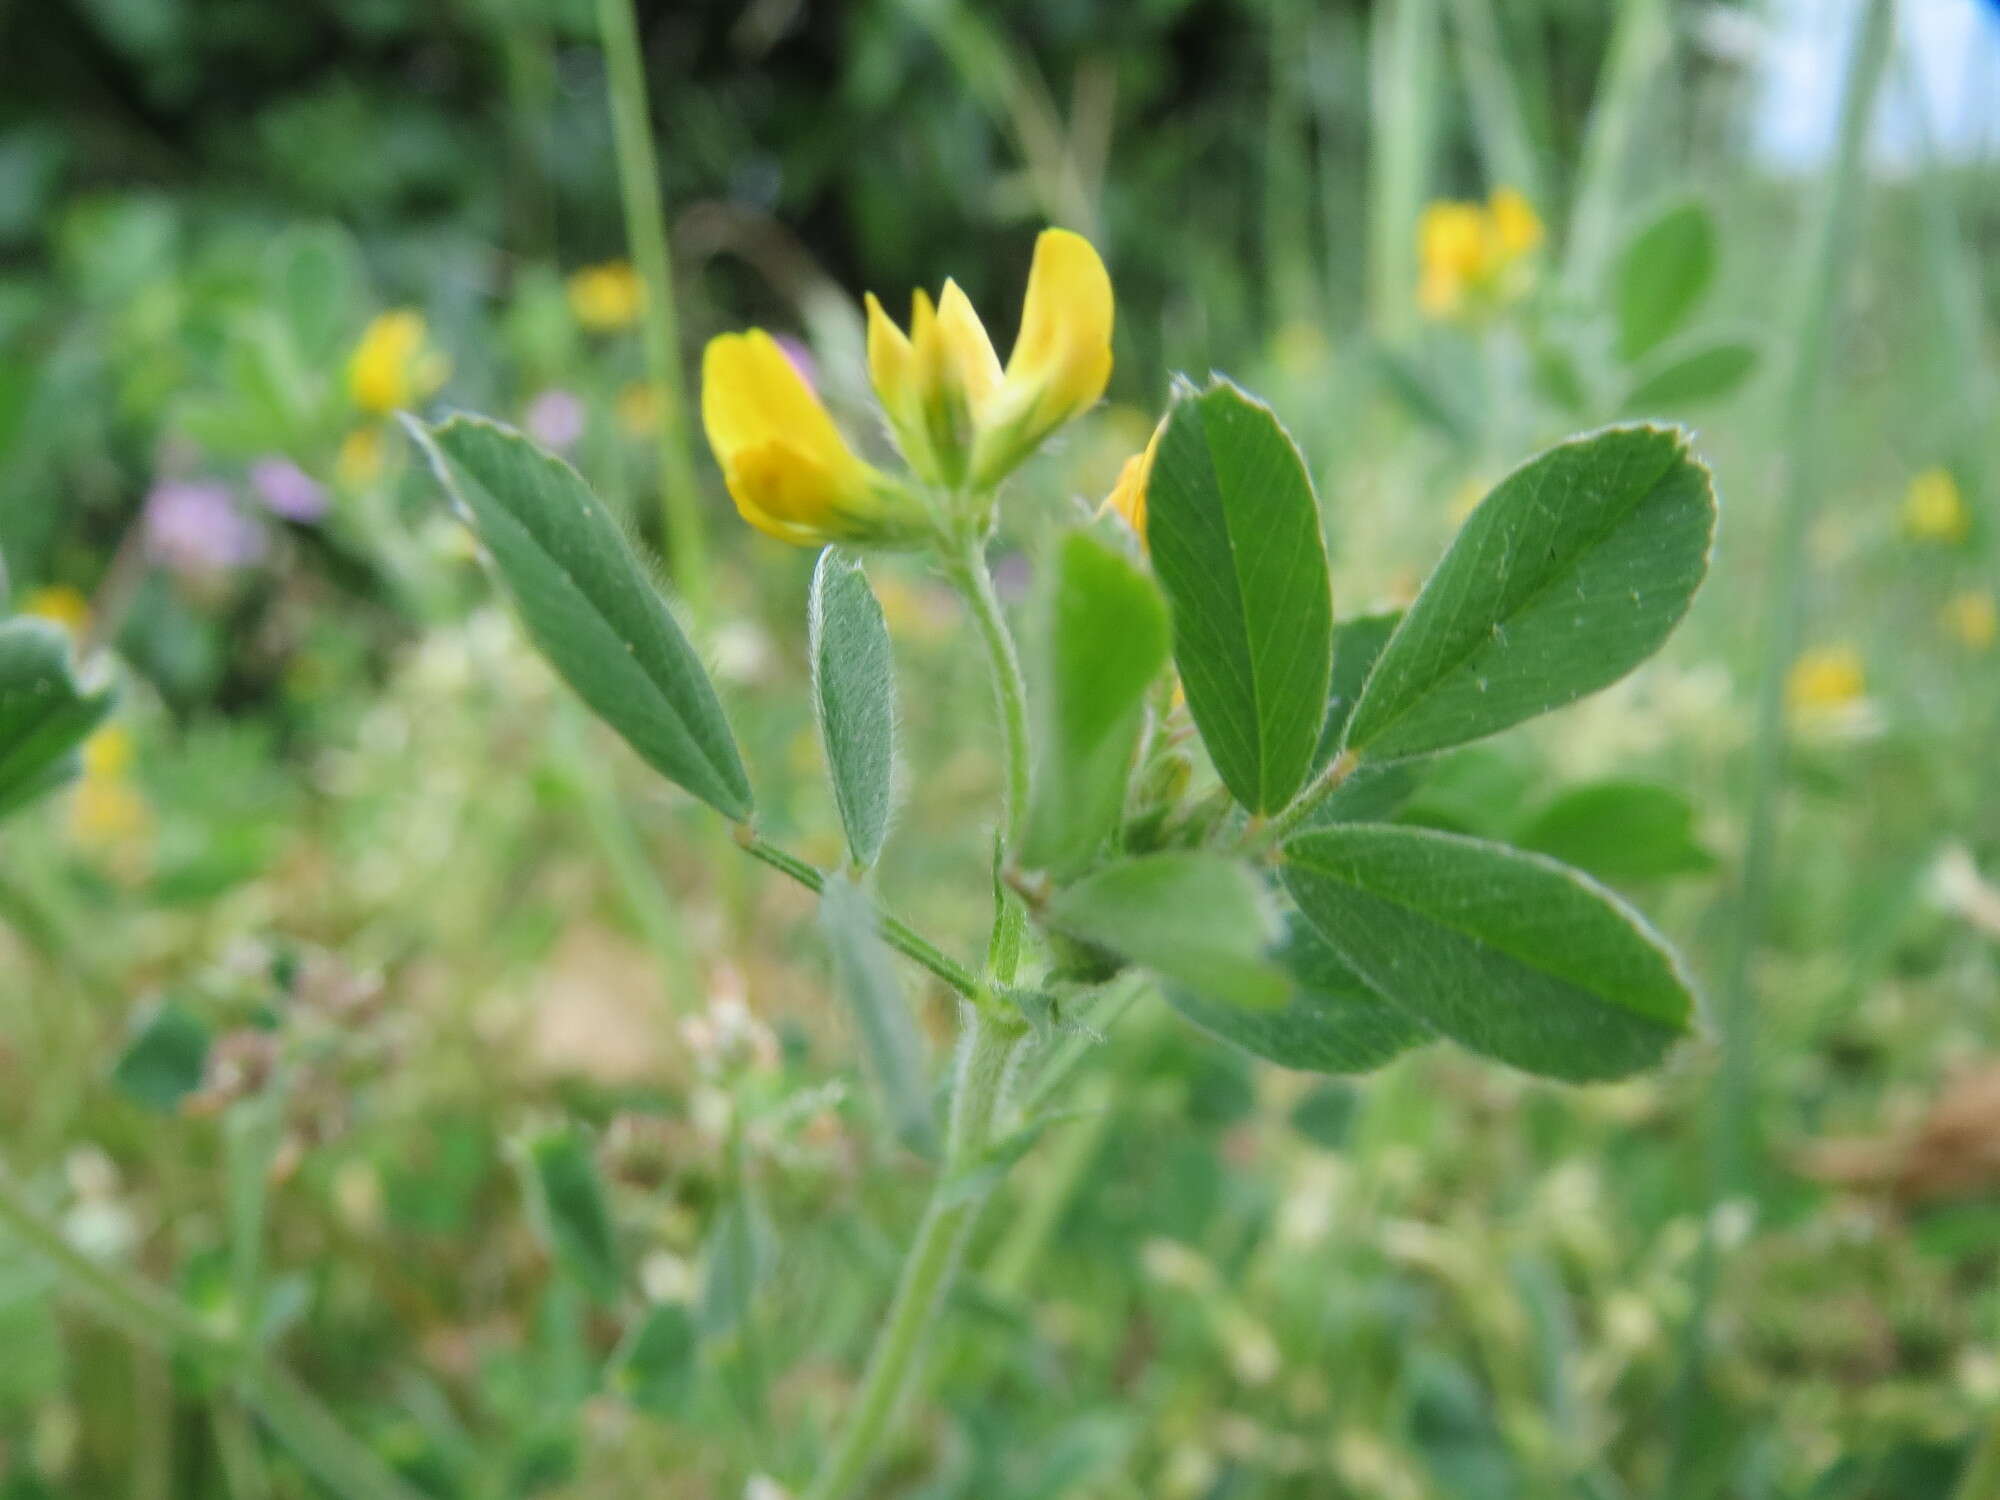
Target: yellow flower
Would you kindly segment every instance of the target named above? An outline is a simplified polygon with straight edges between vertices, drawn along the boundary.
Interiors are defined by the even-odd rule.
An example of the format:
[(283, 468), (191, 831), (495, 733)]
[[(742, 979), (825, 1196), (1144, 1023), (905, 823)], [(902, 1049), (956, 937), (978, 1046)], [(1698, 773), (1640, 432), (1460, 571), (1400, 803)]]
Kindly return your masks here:
[(870, 376), (906, 458), (916, 472), (931, 483), (955, 486), (963, 481), (978, 415), (1004, 381), (1002, 368), (980, 320), (957, 282), (947, 279), (936, 308), (922, 289), (913, 294), (910, 333), (898, 328), (872, 293), (866, 295)]
[(1102, 260), (1087, 240), (1069, 231), (1049, 228), (1038, 237), (1016, 343), (1003, 370), (980, 318), (956, 283), (947, 282), (935, 308), (921, 290), (914, 296), (910, 332), (899, 330), (871, 294), (868, 298), (870, 375), (905, 458), (920, 476), (936, 484), (990, 488), (1027, 457), (1051, 431), (1090, 408), (1102, 395), (1111, 373), (1112, 290)]
[(801, 546), (843, 541), (889, 546), (909, 543), (921, 534), (925, 518), (907, 493), (849, 449), (828, 413), (774, 339), (760, 328), (715, 337), (705, 349), (702, 376), (702, 420), (730, 494), (743, 518), (769, 535)]
[(349, 391), (356, 405), (368, 413), (385, 414), (424, 400), (442, 386), (451, 371), (448, 357), (428, 344), (427, 324), (421, 314), (410, 308), (381, 313), (368, 324), (351, 357), (348, 368)]
[(1951, 544), (1963, 543), (1971, 532), (1971, 518), (1957, 482), (1947, 468), (1933, 467), (1919, 472), (1910, 481), (1903, 502), (1902, 519), (1905, 532), (1914, 539)]
[(2000, 636), (2000, 608), (1991, 594), (1975, 590), (1967, 590), (1954, 595), (1941, 610), (1941, 622), (1947, 632), (1968, 649), (1983, 651), (1991, 648)]
[(383, 433), (379, 427), (367, 426), (351, 430), (341, 442), (335, 459), (335, 478), (337, 483), (349, 489), (362, 489), (374, 483), (381, 477), (385, 464)]
[(84, 776), (97, 779), (122, 777), (130, 770), (135, 758), (135, 748), (129, 732), (121, 725), (111, 724), (98, 729), (85, 740), (80, 752)]
[(1544, 240), (1545, 232), (1542, 222), (1525, 196), (1516, 189), (1503, 186), (1494, 191), (1489, 198), (1488, 213), (1500, 254), (1504, 259), (1517, 260), (1537, 250)]
[(628, 261), (614, 261), (581, 269), (569, 277), (566, 284), (567, 299), (573, 315), (586, 329), (603, 333), (629, 327), (637, 321), (645, 301), (644, 283)]
[(1546, 231), (1531, 204), (1515, 188), (1496, 188), (1485, 207), (1475, 202), (1440, 200), (1428, 204), (1420, 215), (1417, 234), (1420, 272), (1417, 293), (1420, 310), (1432, 318), (1446, 318), (1493, 305), (1517, 293), (1523, 284), (1523, 264), (1541, 247)]
[(1787, 678), (1787, 701), (1795, 712), (1810, 713), (1848, 707), (1862, 700), (1866, 690), (1865, 668), (1859, 652), (1850, 645), (1836, 645), (1809, 649), (1796, 660)]
[(650, 381), (634, 381), (622, 388), (615, 401), (614, 410), (620, 428), (629, 436), (636, 439), (652, 436), (658, 431), (660, 419), (660, 398), (658, 388)]
[(83, 845), (101, 849), (127, 841), (142, 831), (147, 824), (148, 808), (143, 797), (124, 779), (85, 779), (78, 783), (73, 794), (69, 818), (72, 835)]
[(50, 585), (33, 590), (24, 596), (21, 606), (22, 613), (48, 619), (64, 626), (74, 635), (80, 635), (87, 627), (90, 616), (89, 601), (80, 591), (70, 585)]
[(1124, 518), (1144, 544), (1146, 538), (1147, 492), (1161, 437), (1167, 424), (1163, 419), (1155, 428), (1145, 448), (1127, 460), (1102, 508), (1112, 511)]
[(112, 724), (99, 729), (86, 740), (80, 752), (83, 773), (74, 790), (69, 811), (70, 830), (79, 843), (100, 850), (126, 841), (143, 830), (149, 816), (146, 801), (127, 779), (135, 754), (132, 739), (123, 726)]

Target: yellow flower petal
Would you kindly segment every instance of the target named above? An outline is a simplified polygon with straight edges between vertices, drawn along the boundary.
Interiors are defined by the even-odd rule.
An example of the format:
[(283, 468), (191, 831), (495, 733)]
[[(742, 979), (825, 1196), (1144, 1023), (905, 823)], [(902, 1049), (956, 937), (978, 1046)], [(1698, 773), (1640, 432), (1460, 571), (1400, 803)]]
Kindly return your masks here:
[(702, 422), (734, 503), (747, 522), (773, 536), (802, 546), (841, 540), (891, 545), (911, 539), (922, 518), (901, 501), (886, 478), (851, 452), (832, 419), (776, 342), (763, 329), (712, 338), (703, 357)]
[(1095, 249), (1080, 234), (1051, 228), (1038, 237), (1018, 334), (999, 386), (980, 414), (980, 436), (974, 452), (972, 475), (975, 486), (993, 485), (1023, 460), (1055, 428), (1081, 414), (1103, 395), (1112, 367), (1113, 296), (1108, 274)]
[(937, 306), (936, 329), (954, 373), (970, 404), (976, 410), (988, 400), (1003, 382), (1002, 367), (984, 327), (965, 294), (955, 281), (947, 278)]
[(1163, 419), (1155, 428), (1144, 449), (1127, 460), (1103, 506), (1124, 518), (1143, 543), (1146, 539), (1147, 491), (1159, 444), (1167, 423)]

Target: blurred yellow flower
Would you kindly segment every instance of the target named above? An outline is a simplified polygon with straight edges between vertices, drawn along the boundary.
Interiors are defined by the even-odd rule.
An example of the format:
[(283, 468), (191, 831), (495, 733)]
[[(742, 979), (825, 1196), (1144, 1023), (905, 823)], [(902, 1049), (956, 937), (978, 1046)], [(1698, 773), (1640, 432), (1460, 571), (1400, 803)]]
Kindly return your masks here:
[(1544, 241), (1545, 230), (1532, 205), (1515, 188), (1496, 188), (1487, 204), (1439, 199), (1427, 205), (1419, 218), (1417, 234), (1420, 273), (1417, 290), (1419, 309), (1428, 316), (1442, 319), (1481, 309), (1517, 294), (1524, 284), (1524, 265)]
[(348, 384), (351, 397), (362, 410), (382, 415), (423, 401), (443, 385), (450, 372), (449, 358), (429, 344), (427, 326), (422, 314), (412, 309), (399, 309), (380, 314), (368, 324), (348, 363)]
[(125, 842), (143, 831), (148, 821), (148, 807), (143, 797), (125, 780), (114, 778), (83, 778), (75, 787), (70, 805), (69, 822), (72, 834), (79, 843), (94, 849), (102, 849)]
[(634, 381), (622, 388), (614, 402), (614, 412), (621, 430), (634, 439), (650, 437), (659, 430), (661, 404), (659, 391), (651, 381)]
[(1017, 339), (1004, 370), (977, 314), (956, 282), (947, 281), (935, 308), (926, 292), (913, 294), (910, 332), (900, 330), (871, 293), (867, 298), (870, 375), (904, 457), (918, 475), (933, 484), (990, 488), (1027, 457), (1051, 431), (1095, 405), (1109, 380), (1114, 300), (1102, 259), (1086, 239), (1070, 231), (1048, 228), (1037, 239)]
[(380, 479), (385, 466), (385, 446), (381, 427), (367, 426), (351, 430), (342, 441), (337, 452), (334, 469), (336, 482), (349, 489), (365, 488)]
[(129, 733), (122, 725), (110, 724), (99, 729), (85, 740), (80, 752), (84, 776), (94, 778), (120, 777), (129, 772), (137, 753)]
[(1847, 707), (1860, 701), (1866, 692), (1865, 668), (1861, 655), (1854, 647), (1845, 644), (1811, 648), (1801, 654), (1793, 664), (1786, 683), (1787, 700), (1794, 712), (1807, 713)]
[(1956, 594), (1946, 602), (1941, 612), (1941, 622), (1948, 634), (1967, 648), (1981, 651), (1991, 648), (2000, 636), (2000, 608), (1992, 594), (1975, 590), (1966, 590)]
[(743, 518), (767, 534), (798, 545), (819, 545), (833, 540), (889, 546), (907, 543), (921, 533), (925, 518), (910, 495), (848, 448), (832, 419), (783, 350), (766, 331), (755, 329), (713, 338), (705, 350), (702, 375), (702, 420), (730, 494)]
[(1517, 260), (1539, 249), (1545, 237), (1545, 230), (1541, 220), (1525, 196), (1516, 189), (1503, 186), (1494, 191), (1489, 200), (1488, 213), (1500, 253), (1504, 257)]
[(620, 260), (583, 268), (572, 274), (566, 282), (567, 299), (572, 313), (581, 325), (592, 331), (607, 332), (629, 327), (637, 321), (645, 302), (645, 285), (630, 263)]
[(1906, 534), (1917, 540), (1956, 544), (1966, 540), (1971, 530), (1971, 517), (1955, 477), (1944, 467), (1930, 467), (1913, 476), (1906, 491), (1902, 508), (1902, 522)]
[(47, 619), (62, 625), (74, 635), (80, 635), (87, 626), (90, 616), (89, 602), (82, 592), (70, 585), (47, 585), (24, 594), (20, 607), (22, 613)]
[(1167, 424), (1162, 418), (1143, 450), (1126, 461), (1102, 507), (1121, 516), (1144, 543), (1146, 539), (1147, 491), (1160, 440)]
[(69, 810), (69, 824), (73, 837), (81, 844), (99, 851), (126, 842), (145, 829), (149, 811), (143, 796), (132, 786), (128, 775), (136, 754), (129, 732), (115, 723), (99, 729), (86, 740), (80, 752), (83, 773), (73, 790)]

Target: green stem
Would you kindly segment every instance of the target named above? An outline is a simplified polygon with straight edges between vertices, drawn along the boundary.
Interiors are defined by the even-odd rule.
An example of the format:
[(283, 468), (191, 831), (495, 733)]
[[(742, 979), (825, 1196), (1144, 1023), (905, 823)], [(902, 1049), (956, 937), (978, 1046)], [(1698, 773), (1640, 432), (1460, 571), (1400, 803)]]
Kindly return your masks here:
[(965, 1242), (986, 1193), (966, 1191), (962, 1180), (990, 1140), (1001, 1109), (1022, 1035), (1019, 1029), (976, 1007), (967, 1006), (957, 1058), (946, 1160), (905, 1261), (901, 1277), (844, 1429), (804, 1500), (840, 1500), (852, 1493), (875, 1459), (897, 1409), (915, 1377), (918, 1360), (961, 1259)]
[(1820, 400), (1835, 314), (1845, 276), (1866, 131), (1890, 46), (1893, 10), (1892, 0), (1870, 0), (1852, 47), (1844, 86), (1838, 140), (1818, 232), (1813, 240), (1784, 416), (1785, 467), (1769, 586), (1749, 789), (1744, 860), (1726, 954), (1719, 1012), (1724, 1057), (1720, 1193), (1731, 1196), (1747, 1187), (1752, 1157), (1749, 1089), (1753, 1081), (1754, 1009), (1749, 970), (1764, 924), (1775, 863), (1778, 805), (1786, 755), (1785, 681), (1802, 633), (1806, 535), (1820, 487)]
[[(879, 930), (886, 943), (928, 970), (968, 1000), (983, 1001), (986, 989), (976, 976), (896, 916), (878, 910)], [(747, 830), (738, 837), (738, 846), (751, 857), (780, 871), (816, 894), (824, 889), (825, 875), (806, 862)]]
[(1388, 0), (1370, 10), (1370, 125), (1367, 264), (1370, 325), (1377, 337), (1394, 340), (1409, 332), (1415, 316), (1415, 231), (1431, 170), (1439, 79), (1440, 26), (1437, 0)]
[(599, 0), (598, 10), (621, 195), (631, 256), (646, 289), (642, 328), (648, 374), (660, 396), (657, 441), (663, 519), (673, 579), (699, 626), (708, 620), (711, 599), (706, 540), (688, 426), (665, 211), (650, 127), (644, 66), (633, 0)]
[(1258, 853), (1274, 847), (1298, 828), (1329, 797), (1342, 786), (1360, 762), (1352, 752), (1341, 752), (1314, 781), (1298, 794), (1290, 804), (1250, 831), (1245, 841), (1245, 852)]
[(1026, 690), (1018, 653), (995, 590), (983, 542), (974, 540), (955, 557), (947, 557), (947, 573), (970, 610), (984, 647), (1002, 729), (1006, 784), (1004, 849), (1011, 854), (1025, 834), (1030, 782), (1030, 761)]
[(354, 1500), (419, 1500), (417, 1494), (335, 1421), (317, 1398), (260, 1353), (209, 1326), (177, 1302), (147, 1284), (82, 1254), (32, 1203), (12, 1176), (0, 1169), (0, 1231), (49, 1264), (62, 1281), (93, 1304), (135, 1341), (160, 1349), (182, 1348), (234, 1369), (239, 1394), (309, 1471), (336, 1493)]
[(1724, 947), (1716, 1017), (1722, 1055), (1712, 1149), (1710, 1226), (1694, 1271), (1693, 1305), (1682, 1340), (1682, 1364), (1674, 1400), (1675, 1444), (1663, 1495), (1679, 1497), (1699, 1460), (1698, 1417), (1709, 1310), (1719, 1275), (1720, 1250), (1713, 1239), (1714, 1208), (1749, 1191), (1755, 1175), (1755, 1006), (1750, 970), (1764, 927), (1776, 857), (1777, 817), (1786, 758), (1784, 685), (1802, 630), (1806, 535), (1818, 487), (1820, 394), (1839, 292), (1843, 283), (1866, 132), (1893, 35), (1892, 0), (1870, 0), (1850, 52), (1842, 94), (1837, 143), (1817, 232), (1812, 239), (1784, 419), (1785, 467), (1769, 586), (1749, 787), (1743, 864)]
[(1572, 298), (1588, 303), (1610, 246), (1622, 197), (1628, 188), (1628, 159), (1643, 118), (1641, 109), (1648, 84), (1670, 53), (1671, 40), (1662, 0), (1623, 0), (1587, 125), (1567, 235), (1563, 281)]

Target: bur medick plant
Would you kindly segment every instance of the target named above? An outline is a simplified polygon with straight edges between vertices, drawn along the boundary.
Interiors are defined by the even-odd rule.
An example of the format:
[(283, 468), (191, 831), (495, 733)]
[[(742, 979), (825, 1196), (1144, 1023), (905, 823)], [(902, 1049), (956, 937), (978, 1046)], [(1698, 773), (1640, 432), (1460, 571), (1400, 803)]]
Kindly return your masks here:
[[(806, 1495), (825, 1500), (858, 1492), (911, 1385), (984, 1197), (1031, 1140), (1052, 1088), (1016, 1080), (1046, 1063), (1045, 1039), (1143, 977), (1192, 1025), (1284, 1067), (1360, 1073), (1422, 1046), (1453, 1044), (1532, 1074), (1581, 1083), (1655, 1066), (1692, 1027), (1691, 989), (1672, 952), (1632, 908), (1588, 877), (1538, 854), (1396, 821), (1432, 758), (1574, 701), (1619, 679), (1656, 650), (1684, 613), (1707, 568), (1716, 514), (1712, 484), (1677, 429), (1613, 426), (1555, 445), (1505, 476), (1473, 511), (1406, 611), (1340, 615), (1332, 595), (1320, 501), (1303, 458), (1270, 409), (1226, 379), (1185, 383), (1095, 519), (1059, 526), (1035, 563), (1035, 600), (1020, 644), (986, 560), (1010, 475), (1055, 431), (1099, 400), (1111, 375), (1112, 288), (1096, 251), (1080, 236), (1052, 228), (1037, 242), (1017, 342), (1003, 365), (962, 290), (915, 296), (907, 329), (867, 299), (869, 372), (902, 468), (862, 458), (771, 335), (757, 329), (713, 339), (702, 362), (701, 418), (728, 491), (745, 521), (789, 543), (823, 548), (805, 606), (815, 711), (847, 853), (840, 869), (820, 869), (768, 840), (722, 701), (649, 574), (577, 472), (512, 430), (476, 417), (408, 425), (487, 550), (533, 640), (575, 691), (651, 765), (733, 823), (741, 850), (818, 893), (833, 986), (851, 1010), (885, 1123), (934, 1165), (935, 1183), (859, 1386)], [(993, 866), (965, 872), (995, 896), (982, 959), (962, 958), (883, 908), (870, 885), (890, 820), (896, 735), (891, 639), (868, 578), (871, 556), (892, 549), (928, 558), (964, 600), (996, 702), (990, 743), (1004, 770)], [(940, 1109), (891, 954), (916, 964), (957, 995), (961, 1033)]]

